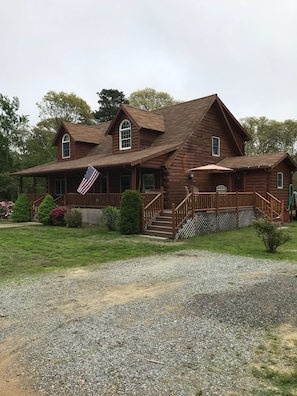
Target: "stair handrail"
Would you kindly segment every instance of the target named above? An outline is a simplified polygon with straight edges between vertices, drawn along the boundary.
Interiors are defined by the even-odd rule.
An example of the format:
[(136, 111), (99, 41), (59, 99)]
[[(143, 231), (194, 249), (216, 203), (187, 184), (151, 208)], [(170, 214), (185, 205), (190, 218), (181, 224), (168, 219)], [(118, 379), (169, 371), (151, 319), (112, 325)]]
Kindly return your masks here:
[(271, 194), (267, 192), (267, 197), (270, 199), (267, 199), (260, 194), (256, 192), (255, 191), (255, 196), (256, 198), (255, 202), (255, 206), (258, 210), (272, 221), (274, 217), (281, 218), (279, 219), (283, 220), (283, 202), (279, 200)]
[(176, 232), (189, 216), (193, 217), (195, 212), (194, 201), (194, 194), (192, 190), (175, 208), (175, 204), (172, 204), (172, 217), (173, 235), (175, 238)]
[(143, 203), (142, 206), (142, 230), (146, 229), (149, 224), (161, 213), (164, 208), (164, 191), (162, 187), (161, 187), (160, 191), (145, 207)]

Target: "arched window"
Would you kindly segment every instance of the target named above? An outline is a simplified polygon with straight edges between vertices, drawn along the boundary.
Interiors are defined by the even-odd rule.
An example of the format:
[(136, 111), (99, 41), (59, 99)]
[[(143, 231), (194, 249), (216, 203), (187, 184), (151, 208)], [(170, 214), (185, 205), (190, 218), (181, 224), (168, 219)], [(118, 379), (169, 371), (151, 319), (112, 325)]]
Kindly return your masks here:
[(64, 134), (62, 140), (62, 158), (70, 158), (70, 136), (68, 134)]
[(132, 148), (131, 147), (131, 123), (127, 120), (123, 120), (120, 125), (119, 130), (119, 142), (120, 150), (124, 150)]

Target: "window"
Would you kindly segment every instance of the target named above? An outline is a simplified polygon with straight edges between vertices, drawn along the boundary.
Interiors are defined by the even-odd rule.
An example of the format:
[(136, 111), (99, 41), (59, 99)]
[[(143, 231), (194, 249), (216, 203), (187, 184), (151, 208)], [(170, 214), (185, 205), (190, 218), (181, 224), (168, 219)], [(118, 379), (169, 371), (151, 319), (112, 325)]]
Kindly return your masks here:
[(68, 134), (65, 134), (62, 139), (62, 158), (70, 158), (70, 138)]
[(282, 172), (278, 172), (277, 175), (277, 187), (278, 189), (282, 189), (283, 187), (283, 174)]
[(120, 150), (124, 150), (132, 148), (131, 147), (131, 123), (127, 120), (123, 120), (125, 121), (122, 121), (119, 128), (120, 146)]
[(63, 195), (65, 192), (65, 182), (62, 178), (61, 180), (55, 180), (55, 195), (58, 196)]
[(146, 191), (155, 190), (155, 174), (151, 173), (153, 174), (143, 174), (143, 189), (144, 193)]
[(220, 138), (216, 137), (212, 137), (212, 156), (220, 156)]
[(123, 192), (128, 189), (131, 189), (131, 176), (129, 175), (121, 175), (121, 180), (120, 178), (121, 184), (121, 192)]

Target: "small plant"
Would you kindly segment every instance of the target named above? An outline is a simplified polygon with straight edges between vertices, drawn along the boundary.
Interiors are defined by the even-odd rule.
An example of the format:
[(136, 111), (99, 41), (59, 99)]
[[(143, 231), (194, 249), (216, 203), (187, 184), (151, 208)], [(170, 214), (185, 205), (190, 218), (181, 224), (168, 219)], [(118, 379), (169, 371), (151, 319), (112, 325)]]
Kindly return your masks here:
[(52, 210), (51, 210), (50, 214), (51, 220), (52, 225), (63, 226), (65, 225), (65, 218), (66, 209), (63, 207), (59, 207)]
[(47, 194), (41, 203), (38, 210), (38, 218), (39, 222), (45, 225), (51, 225), (52, 223), (51, 215), (51, 211), (57, 207), (52, 196), (48, 194)]
[(66, 211), (65, 215), (65, 219), (66, 227), (71, 228), (78, 228), (82, 227), (82, 214), (79, 210), (75, 209), (70, 209)]
[(12, 212), (12, 208), (14, 204), (12, 201), (9, 201), (7, 204), (5, 201), (1, 201), (0, 204), (0, 218), (5, 219), (9, 218)]
[(26, 194), (22, 193), (18, 198), (15, 203), (13, 207), (13, 210), (11, 214), (12, 220), (15, 222), (27, 222), (31, 221), (31, 207), (30, 203)]
[(114, 231), (116, 230), (118, 226), (119, 215), (119, 211), (117, 208), (110, 206), (108, 206), (102, 210), (101, 221), (101, 223), (107, 227), (109, 231)]
[(141, 227), (141, 205), (142, 201), (141, 199), (141, 195), (139, 191), (130, 190), (126, 190), (122, 195), (121, 206), (120, 208), (119, 227), (120, 232), (125, 235), (132, 234), (136, 234), (140, 233)]
[(283, 244), (291, 240), (292, 236), (285, 230), (280, 228), (275, 224), (266, 218), (261, 218), (253, 221), (253, 225), (256, 231), (258, 236), (261, 238), (264, 243), (267, 252), (275, 253), (278, 247)]

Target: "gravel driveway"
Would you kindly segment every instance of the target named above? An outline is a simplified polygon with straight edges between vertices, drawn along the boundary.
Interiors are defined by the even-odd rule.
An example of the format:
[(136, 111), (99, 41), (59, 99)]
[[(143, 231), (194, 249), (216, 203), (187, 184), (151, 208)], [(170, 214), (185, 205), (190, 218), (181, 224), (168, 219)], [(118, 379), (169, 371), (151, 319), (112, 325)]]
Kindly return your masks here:
[(185, 396), (210, 395), (249, 395), (252, 389), (260, 389), (260, 383), (250, 374), (255, 350), (269, 329), (277, 329), (285, 325), (297, 331), (297, 264), (238, 257), (192, 250), (168, 255), (133, 259), (90, 268), (83, 268), (52, 273), (0, 285), (0, 390), (1, 396), (122, 395), (152, 396), (167, 395)]

